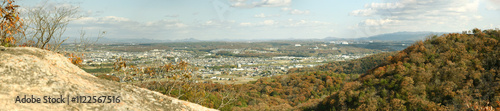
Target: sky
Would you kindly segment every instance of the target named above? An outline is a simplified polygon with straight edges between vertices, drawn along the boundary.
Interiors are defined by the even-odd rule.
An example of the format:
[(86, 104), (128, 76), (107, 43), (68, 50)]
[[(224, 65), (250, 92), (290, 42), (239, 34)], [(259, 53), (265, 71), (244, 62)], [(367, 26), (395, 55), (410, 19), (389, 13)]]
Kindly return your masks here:
[[(176, 40), (192, 38), (202, 40), (225, 40), (229, 39), (242, 40), (277, 39), (319, 39), (327, 37), (348, 38), (355, 38), (402, 31), (410, 31), (459, 32), (475, 28), (486, 29), (500, 28), (500, 0), (73, 0), (69, 1), (59, 0), (54, 0), (47, 2), (55, 7), (62, 6), (68, 6), (79, 7), (81, 17), (70, 22), (64, 36), (78, 37), (81, 30), (85, 30), (90, 36), (97, 35), (99, 31), (106, 31), (106, 38), (145, 38), (159, 40)], [(36, 6), (47, 0), (20, 0), (16, 2), (23, 7), (31, 7)]]

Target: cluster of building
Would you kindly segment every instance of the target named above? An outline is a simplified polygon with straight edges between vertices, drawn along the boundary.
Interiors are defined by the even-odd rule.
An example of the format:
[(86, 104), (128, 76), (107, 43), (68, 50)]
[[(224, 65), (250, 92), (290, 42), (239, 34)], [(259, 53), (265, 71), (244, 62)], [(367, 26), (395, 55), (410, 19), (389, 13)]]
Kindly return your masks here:
[(175, 63), (181, 60), (188, 62), (191, 66), (199, 68), (194, 73), (200, 74), (202, 79), (213, 80), (234, 80), (234, 78), (221, 77), (221, 75), (234, 75), (238, 77), (266, 77), (285, 74), (289, 71), (287, 70), (294, 68), (313, 67), (327, 62), (328, 61), (334, 61), (354, 59), (366, 56), (366, 54), (360, 55), (334, 55), (326, 57), (296, 57), (284, 56), (268, 58), (246, 57), (224, 57), (212, 58), (204, 57), (220, 51), (229, 51), (234, 53), (238, 53), (245, 50), (241, 49), (218, 49), (211, 51), (211, 53), (196, 55), (184, 50), (161, 50), (155, 49), (150, 51), (138, 52), (116, 52), (94, 51), (85, 54), (84, 64), (91, 65), (111, 64), (115, 62), (117, 58), (123, 58), (129, 63), (140, 65), (149, 65), (152, 63), (166, 64), (171, 63)]

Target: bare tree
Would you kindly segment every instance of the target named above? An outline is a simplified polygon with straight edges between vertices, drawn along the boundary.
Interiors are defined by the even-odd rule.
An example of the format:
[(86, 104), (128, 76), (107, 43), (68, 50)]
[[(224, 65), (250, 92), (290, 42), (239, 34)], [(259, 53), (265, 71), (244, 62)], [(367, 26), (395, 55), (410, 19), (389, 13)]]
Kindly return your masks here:
[(45, 2), (40, 5), (27, 9), (27, 13), (26, 20), (29, 32), (31, 37), (31, 41), (34, 41), (34, 46), (44, 49), (48, 49), (53, 51), (57, 51), (61, 44), (66, 41), (70, 37), (64, 38), (66, 39), (61, 38), (66, 30), (66, 28), (69, 22), (76, 19), (80, 17), (78, 14), (79, 12), (79, 7), (74, 6), (70, 5), (56, 5), (50, 4), (47, 2)]
[(80, 37), (78, 42), (76, 38), (74, 42), (75, 44), (75, 48), (78, 53), (80, 50), (84, 51), (91, 46), (98, 42), (98, 40), (102, 38), (106, 33), (106, 31), (99, 31), (99, 34), (98, 34), (96, 39), (94, 40), (93, 41), (90, 37), (86, 37), (86, 32), (82, 29), (80, 32)]
[(233, 88), (235, 87), (231, 87), (225, 88), (225, 85), (222, 85), (222, 91), (219, 93), (221, 97), (220, 96), (221, 102), (221, 103), (218, 108), (219, 109), (220, 109), (229, 104), (231, 104), (235, 101), (237, 100), (237, 96), (236, 96), (238, 92), (239, 91), (235, 91), (237, 90)]

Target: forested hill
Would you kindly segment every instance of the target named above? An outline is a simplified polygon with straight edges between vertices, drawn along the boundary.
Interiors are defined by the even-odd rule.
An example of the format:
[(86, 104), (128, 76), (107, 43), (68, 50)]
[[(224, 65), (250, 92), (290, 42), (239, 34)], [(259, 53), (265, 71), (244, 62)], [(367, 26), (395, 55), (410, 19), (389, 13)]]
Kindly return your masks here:
[(454, 33), (431, 37), (424, 41), (420, 41), (393, 56), (389, 57), (385, 63), (379, 65), (374, 69), (367, 72), (354, 81), (345, 83), (340, 91), (335, 92), (330, 96), (326, 98), (315, 107), (311, 108), (313, 110), (418, 110), (480, 110), (500, 108), (500, 69), (500, 30), (484, 30), (474, 29), (472, 34), (462, 34)]
[(311, 68), (303, 68), (293, 69), (289, 70), (288, 74), (311, 72), (324, 71), (330, 73), (334, 73), (355, 74), (362, 74), (367, 72), (367, 71), (376, 67), (380, 64), (387, 61), (387, 57), (391, 56), (396, 54), (396, 52), (384, 52), (386, 53), (381, 53), (373, 55), (372, 55), (358, 59), (351, 60), (345, 61), (340, 61), (330, 62), (326, 64)]

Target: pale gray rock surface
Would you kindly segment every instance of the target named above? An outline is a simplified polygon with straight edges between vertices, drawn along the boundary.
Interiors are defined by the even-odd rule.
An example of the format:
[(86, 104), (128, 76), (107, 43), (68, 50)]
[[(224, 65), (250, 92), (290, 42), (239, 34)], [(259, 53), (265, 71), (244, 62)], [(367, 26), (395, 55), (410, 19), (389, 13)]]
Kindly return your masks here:
[[(214, 109), (207, 108), (200, 105), (166, 96), (160, 93), (141, 88), (131, 85), (101, 79), (97, 78), (92, 75), (87, 73), (71, 63), (67, 58), (62, 55), (52, 52), (36, 48), (22, 47), (8, 48), (0, 46), (0, 110), (138, 110), (183, 111), (209, 111)], [(68, 100), (65, 100), (66, 103), (53, 104), (49, 103), (43, 103), (43, 96), (59, 97), (61, 95), (65, 98), (68, 96), (72, 97), (77, 96), (120, 96), (120, 103), (74, 103)], [(42, 99), (42, 103), (15, 103), (16, 96), (24, 97), (24, 94), (31, 98), (31, 95)]]

